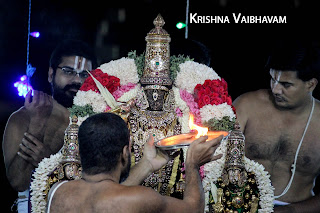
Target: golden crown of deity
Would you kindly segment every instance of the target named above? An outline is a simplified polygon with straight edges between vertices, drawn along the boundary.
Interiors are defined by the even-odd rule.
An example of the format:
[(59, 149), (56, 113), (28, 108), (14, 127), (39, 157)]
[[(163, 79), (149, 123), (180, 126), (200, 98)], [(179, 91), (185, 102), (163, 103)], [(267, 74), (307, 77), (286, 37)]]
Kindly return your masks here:
[(57, 168), (54, 174), (57, 175), (58, 180), (65, 180), (65, 179), (69, 180), (80, 179), (82, 175), (82, 171), (79, 150), (78, 135), (79, 127), (77, 124), (78, 118), (77, 120), (77, 116), (74, 115), (72, 118), (72, 121), (65, 131), (64, 142), (64, 144), (61, 152), (62, 156), (60, 164)]
[(143, 75), (140, 80), (141, 84), (154, 85), (161, 85), (170, 86), (172, 85), (172, 81), (170, 77), (170, 48), (169, 44), (171, 40), (170, 35), (162, 28), (165, 23), (160, 13), (153, 22), (156, 27), (147, 34), (146, 38), (147, 46), (146, 44), (145, 65)]
[(77, 124), (77, 120), (78, 122), (77, 116), (74, 115), (72, 118), (72, 122), (67, 128), (65, 131), (64, 141), (64, 145), (62, 149), (62, 163), (71, 162), (79, 163), (80, 165), (79, 145), (78, 142), (78, 133), (79, 127)]
[(229, 134), (228, 138), (227, 151), (225, 165), (226, 168), (232, 168), (234, 167), (243, 168), (245, 167), (244, 162), (245, 150), (244, 152), (245, 144), (245, 137), (242, 132), (241, 132), (237, 126), (237, 124), (235, 124), (235, 129)]

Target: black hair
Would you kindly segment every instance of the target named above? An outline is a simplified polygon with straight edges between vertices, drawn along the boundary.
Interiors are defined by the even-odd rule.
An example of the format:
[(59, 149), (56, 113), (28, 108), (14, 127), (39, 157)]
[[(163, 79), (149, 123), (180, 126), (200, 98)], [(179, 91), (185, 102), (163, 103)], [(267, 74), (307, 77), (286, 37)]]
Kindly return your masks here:
[(211, 60), (211, 53), (209, 48), (205, 45), (199, 41), (191, 39), (172, 39), (172, 41), (170, 44), (170, 55), (176, 55), (176, 56), (180, 55), (189, 56), (189, 57), (194, 59), (194, 61), (205, 65), (210, 66)]
[(107, 173), (114, 170), (119, 162), (119, 158), (125, 145), (129, 145), (129, 131), (125, 122), (118, 115), (111, 113), (99, 113), (88, 118), (80, 125), (79, 130), (78, 136), (79, 142), (79, 150), (83, 172), (92, 175), (102, 173)]
[(310, 41), (293, 40), (287, 39), (289, 40), (277, 42), (278, 43), (271, 52), (271, 54), (268, 59), (267, 63), (265, 67), (268, 70), (272, 69), (286, 71), (297, 71), (297, 77), (303, 81), (307, 81), (313, 78), (319, 80), (320, 66), (320, 52), (317, 43)]
[(54, 74), (58, 66), (62, 61), (62, 57), (71, 56), (80, 56), (90, 60), (92, 63), (92, 67), (93, 69), (97, 67), (97, 60), (93, 50), (88, 44), (80, 40), (68, 39), (69, 40), (64, 40), (60, 43), (57, 46), (52, 53), (50, 59), (49, 66), (54, 70)]

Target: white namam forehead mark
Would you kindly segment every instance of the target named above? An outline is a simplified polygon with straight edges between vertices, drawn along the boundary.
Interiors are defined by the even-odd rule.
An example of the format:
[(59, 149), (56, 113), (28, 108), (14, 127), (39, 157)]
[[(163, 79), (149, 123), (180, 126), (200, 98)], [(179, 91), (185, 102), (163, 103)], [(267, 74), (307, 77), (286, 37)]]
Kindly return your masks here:
[[(85, 66), (87, 60), (86, 59), (86, 58), (79, 56), (75, 56), (74, 60), (74, 64), (73, 68), (76, 70), (84, 70), (84, 66)], [(88, 61), (89, 70), (92, 70), (92, 65), (90, 61)]]
[(274, 86), (275, 86), (279, 83), (282, 72), (278, 70), (272, 69), (270, 69), (270, 73), (271, 77), (275, 80)]

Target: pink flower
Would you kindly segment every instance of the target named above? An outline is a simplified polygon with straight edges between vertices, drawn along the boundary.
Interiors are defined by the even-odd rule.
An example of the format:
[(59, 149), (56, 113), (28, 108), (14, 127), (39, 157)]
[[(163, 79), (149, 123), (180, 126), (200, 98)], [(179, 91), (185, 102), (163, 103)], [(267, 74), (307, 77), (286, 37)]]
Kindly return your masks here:
[(198, 125), (201, 125), (201, 118), (199, 109), (198, 105), (199, 104), (195, 102), (193, 95), (188, 92), (185, 90), (180, 90), (180, 95), (183, 101), (184, 100), (186, 102), (188, 107), (189, 107), (190, 111), (194, 116), (195, 118), (194, 122)]
[(123, 94), (129, 91), (134, 88), (135, 88), (136, 84), (131, 83), (129, 82), (128, 84), (121, 86), (115, 91), (111, 94), (115, 97), (116, 100), (120, 98)]
[(202, 165), (199, 170), (200, 178), (201, 176), (201, 181), (204, 179), (205, 175), (204, 169), (204, 165)]
[(183, 115), (183, 114), (180, 108), (178, 106), (175, 111), (178, 117), (182, 117)]
[(110, 110), (111, 110), (111, 106), (110, 108), (107, 104), (105, 111), (106, 112)]

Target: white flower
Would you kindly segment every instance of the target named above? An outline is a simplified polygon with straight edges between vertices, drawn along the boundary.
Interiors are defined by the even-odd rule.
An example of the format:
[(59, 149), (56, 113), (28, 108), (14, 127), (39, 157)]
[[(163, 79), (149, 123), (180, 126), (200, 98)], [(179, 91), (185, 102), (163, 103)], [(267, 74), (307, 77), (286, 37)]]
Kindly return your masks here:
[(33, 174), (33, 179), (30, 185), (30, 196), (31, 194), (30, 200), (32, 207), (31, 212), (38, 213), (44, 213), (46, 209), (47, 204), (45, 199), (46, 195), (44, 192), (47, 186), (48, 175), (59, 165), (62, 158), (62, 156), (61, 149), (59, 152), (53, 155), (52, 155), (48, 158), (44, 158), (38, 165), (38, 166)]
[(105, 100), (102, 95), (91, 90), (87, 91), (78, 91), (73, 101), (74, 105), (83, 106), (87, 105), (91, 105), (93, 109), (93, 111), (97, 113), (102, 112), (104, 112), (107, 106), (107, 104), (105, 101)]
[(206, 122), (211, 119), (214, 118), (218, 120), (221, 120), (224, 116), (228, 116), (231, 122), (234, 117), (235, 119), (235, 115), (231, 107), (231, 106), (226, 103), (221, 103), (223, 104), (215, 105), (211, 105), (211, 104), (203, 106), (200, 110), (200, 113), (202, 122)]
[(89, 116), (88, 114), (87, 116), (83, 117), (78, 116), (78, 120), (77, 125), (80, 126), (84, 120), (85, 121)]
[(123, 58), (106, 63), (101, 65), (98, 69), (101, 69), (103, 73), (107, 73), (109, 75), (115, 76), (119, 78), (120, 79), (120, 83), (121, 85), (125, 85), (129, 83), (137, 84), (139, 82), (139, 78), (137, 72), (137, 70), (134, 59), (131, 59), (123, 57)]
[(177, 73), (177, 76), (175, 82), (174, 82), (176, 86), (180, 89), (184, 89), (188, 91), (188, 92), (192, 94), (194, 93), (194, 89), (197, 84), (202, 84), (207, 80), (213, 80), (217, 79), (221, 80), (221, 79), (215, 71), (211, 68), (203, 64), (200, 64), (196, 62), (191, 61), (187, 61), (179, 65), (181, 71)]
[(180, 123), (182, 128), (181, 131), (183, 133), (187, 133), (190, 131), (189, 124), (189, 111), (190, 113), (189, 107), (188, 107), (186, 102), (185, 101), (181, 99), (180, 92), (179, 88), (173, 86), (172, 89), (174, 93), (175, 104), (182, 112), (182, 117), (178, 117), (179, 123)]
[(251, 160), (246, 157), (244, 158), (246, 171), (255, 172), (255, 176), (256, 178), (257, 184), (260, 194), (260, 199), (259, 204), (261, 208), (258, 212), (260, 213), (269, 212), (273, 212), (273, 211), (274, 189), (272, 185), (270, 180), (270, 176), (267, 171), (265, 171), (264, 167), (260, 164)]
[(125, 93), (119, 98), (118, 99), (117, 101), (122, 102), (127, 102), (133, 98), (135, 98), (137, 95), (138, 91), (140, 87), (140, 84), (138, 84), (135, 86), (136, 87), (132, 89)]

